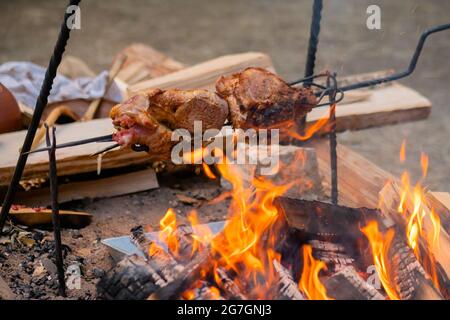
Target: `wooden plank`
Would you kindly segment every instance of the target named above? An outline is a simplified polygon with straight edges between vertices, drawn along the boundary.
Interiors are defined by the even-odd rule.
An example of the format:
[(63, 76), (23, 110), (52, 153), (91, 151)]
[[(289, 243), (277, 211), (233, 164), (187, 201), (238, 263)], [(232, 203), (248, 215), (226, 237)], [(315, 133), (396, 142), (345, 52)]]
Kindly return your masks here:
[[(56, 150), (58, 173), (60, 176), (88, 172), (93, 172), (97, 170), (97, 157), (91, 157), (90, 155), (112, 143), (93, 143), (75, 147)], [(57, 143), (61, 143), (98, 136), (109, 134), (114, 131), (114, 129), (110, 119), (99, 119), (86, 122), (79, 122), (57, 126)], [(25, 136), (26, 130), (0, 135), (0, 171), (0, 185), (7, 185), (13, 173), (19, 153), (20, 146)], [(148, 155), (144, 153), (137, 153), (130, 150), (116, 150), (103, 155), (102, 168), (111, 168), (124, 167), (129, 165), (146, 163), (150, 161)], [(24, 172), (23, 179), (27, 179), (39, 177), (46, 177), (48, 174), (48, 154), (44, 152), (30, 155)], [(43, 146), (42, 142), (38, 147)]]
[[(93, 180), (74, 182), (59, 185), (58, 198), (60, 203), (88, 198), (92, 199), (109, 197), (145, 191), (159, 187), (156, 175), (153, 169), (146, 169), (139, 171)], [(42, 188), (19, 193), (16, 197), (16, 202), (28, 206), (48, 206), (51, 202), (49, 188)]]
[(139, 43), (134, 43), (120, 51), (113, 60), (113, 62), (121, 59), (121, 57), (126, 56), (126, 60), (117, 76), (121, 80), (130, 85), (146, 80), (162, 76), (185, 68), (184, 64), (175, 60), (161, 52), (149, 46)]
[[(416, 91), (398, 83), (394, 83), (391, 85), (372, 90), (370, 95), (366, 99), (352, 103), (344, 103), (338, 104), (336, 110), (337, 124), (337, 131), (353, 130), (357, 130), (409, 121), (421, 120), (427, 118), (431, 111), (431, 105), (430, 101)], [(328, 114), (329, 107), (322, 107), (312, 110), (307, 116), (307, 122), (314, 122)], [(363, 93), (367, 93), (367, 90), (357, 90), (352, 94)]]
[(450, 193), (446, 192), (430, 192), (428, 195), (428, 200), (435, 209), (440, 215), (441, 219), (441, 223), (443, 227), (447, 232), (448, 233), (450, 233)]
[(262, 53), (252, 52), (224, 56), (198, 64), (170, 74), (138, 83), (129, 87), (128, 91), (130, 95), (136, 92), (153, 88), (167, 89), (168, 88), (191, 89), (204, 89), (215, 90), (215, 81), (221, 76), (238, 72), (248, 67), (259, 67), (274, 71), (273, 65), (269, 56)]
[[(377, 166), (364, 157), (341, 144), (338, 144), (337, 149), (339, 200), (339, 204), (351, 207), (361, 207), (376, 208), (378, 204), (378, 194), (388, 180), (396, 179), (390, 173)], [(312, 146), (316, 149), (316, 153), (319, 167), (319, 171), (323, 178), (324, 189), (329, 192), (331, 183), (329, 161), (329, 147), (328, 140), (321, 139), (311, 142)]]

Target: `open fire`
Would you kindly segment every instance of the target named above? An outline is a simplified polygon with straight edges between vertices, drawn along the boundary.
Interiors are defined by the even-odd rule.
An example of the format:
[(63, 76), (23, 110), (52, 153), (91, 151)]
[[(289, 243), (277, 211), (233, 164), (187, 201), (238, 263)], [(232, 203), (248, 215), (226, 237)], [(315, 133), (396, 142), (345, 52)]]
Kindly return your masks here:
[[(133, 235), (135, 241), (146, 253), (149, 264), (164, 280), (150, 290), (149, 298), (203, 299), (300, 299), (321, 300), (344, 299), (382, 299), (439, 298), (446, 297), (447, 291), (441, 287), (443, 281), (432, 252), (439, 246), (440, 219), (436, 211), (426, 200), (426, 191), (422, 186), (428, 167), (428, 158), (423, 153), (421, 160), (423, 174), (421, 180), (413, 187), (406, 171), (402, 176), (395, 208), (396, 221), (404, 220), (403, 224), (392, 224), (387, 217), (392, 211), (388, 213), (384, 210), (348, 208), (315, 201), (296, 200), (282, 197), (288, 190), (296, 186), (297, 179), (279, 184), (263, 177), (254, 177), (249, 185), (240, 166), (229, 164), (226, 159), (216, 166), (218, 173), (203, 163), (205, 175), (216, 180), (218, 174), (232, 184), (232, 189), (211, 202), (230, 200), (228, 218), (222, 231), (216, 235), (205, 225), (200, 225), (195, 209), (187, 215), (189, 225), (178, 225), (175, 210), (169, 209), (160, 222), (159, 242), (142, 240), (142, 234)], [(387, 200), (388, 196), (380, 192), (380, 209)], [(400, 160), (404, 162), (406, 151), (404, 143), (400, 152)], [(283, 170), (289, 169), (289, 165), (282, 165)]]

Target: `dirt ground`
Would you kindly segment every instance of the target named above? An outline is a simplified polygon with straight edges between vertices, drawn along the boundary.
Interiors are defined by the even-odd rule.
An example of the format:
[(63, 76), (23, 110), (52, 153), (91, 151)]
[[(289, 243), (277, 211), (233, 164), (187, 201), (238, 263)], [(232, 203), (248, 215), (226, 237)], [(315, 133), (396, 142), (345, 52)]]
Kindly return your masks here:
[[(227, 1), (215, 0), (168, 0), (106, 1), (83, 0), (81, 6), (81, 30), (73, 32), (66, 52), (84, 59), (96, 72), (107, 68), (113, 56), (123, 47), (136, 41), (150, 45), (182, 62), (192, 64), (225, 54), (249, 51), (263, 51), (271, 56), (278, 72), (287, 80), (293, 80), (302, 76), (305, 62), (312, 2), (291, 0), (274, 1), (266, 0)], [(406, 67), (412, 54), (421, 30), (437, 24), (448, 23), (450, 19), (450, 2), (438, 0), (410, 0), (388, 1), (345, 0), (341, 1), (325, 1), (317, 64), (317, 70), (330, 69), (344, 75), (394, 68), (401, 69)], [(398, 175), (407, 167), (417, 178), (420, 174), (420, 151), (430, 155), (430, 167), (427, 182), (430, 189), (437, 191), (450, 191), (448, 170), (450, 163), (450, 125), (449, 100), (450, 74), (448, 66), (450, 59), (450, 32), (432, 36), (426, 46), (415, 73), (401, 82), (416, 89), (433, 102), (432, 115), (425, 121), (339, 134), (339, 142), (350, 146), (382, 167)], [(190, 208), (177, 202), (174, 194), (188, 190), (180, 185), (192, 182), (190, 178), (176, 187), (164, 177), (159, 177), (163, 188), (134, 195), (102, 200), (71, 203), (68, 208), (88, 211), (96, 215), (93, 224), (74, 236), (72, 231), (64, 231), (63, 242), (72, 247), (71, 260), (84, 255), (84, 279), (87, 284), (81, 293), (73, 293), (73, 297), (95, 298), (93, 266), (104, 269), (111, 265), (105, 250), (99, 243), (99, 239), (128, 233), (130, 228), (138, 224), (149, 224), (156, 226), (161, 214), (170, 206), (178, 207), (181, 214)], [(0, 1), (0, 63), (13, 60), (28, 60), (43, 65), (47, 63), (57, 35), (65, 1), (16, 1)], [(1, 275), (13, 283), (20, 260), (31, 254), (26, 250), (19, 256), (2, 260), (5, 250), (4, 246), (0, 246)], [(366, 26), (366, 6), (377, 3), (382, 9), (382, 30), (369, 31)], [(201, 220), (206, 221), (223, 218), (226, 209), (210, 210), (201, 210)], [(407, 141), (408, 161), (402, 166), (398, 160), (398, 150), (405, 137)], [(198, 186), (203, 186), (209, 197), (219, 192), (218, 187), (210, 182), (201, 182)], [(18, 280), (20, 288), (30, 279), (27, 275)], [(18, 297), (33, 298), (17, 288)], [(88, 247), (90, 252), (77, 253), (78, 249)]]

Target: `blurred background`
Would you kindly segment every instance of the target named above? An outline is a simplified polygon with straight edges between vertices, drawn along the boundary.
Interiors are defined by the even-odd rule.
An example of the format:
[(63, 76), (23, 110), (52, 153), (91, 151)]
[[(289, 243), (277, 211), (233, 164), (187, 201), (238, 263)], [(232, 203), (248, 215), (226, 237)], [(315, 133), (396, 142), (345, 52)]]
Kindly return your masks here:
[[(145, 43), (186, 64), (193, 64), (225, 54), (249, 51), (261, 51), (270, 55), (279, 74), (288, 81), (302, 77), (304, 70), (312, 5), (312, 1), (288, 0), (165, 0), (102, 1), (82, 0), (81, 5), (81, 30), (73, 30), (66, 52), (83, 59), (95, 72), (107, 69), (116, 53), (133, 42)], [(414, 50), (421, 31), (434, 25), (450, 22), (450, 1), (428, 0), (367, 1), (363, 0), (325, 0), (316, 71), (328, 69), (336, 71), (339, 76), (393, 68), (402, 69), (406, 67)], [(350, 146), (385, 169), (398, 176), (406, 166), (416, 177), (420, 176), (420, 152), (427, 152), (431, 158), (427, 184), (434, 191), (450, 191), (449, 170), (450, 164), (450, 31), (432, 36), (427, 44), (415, 73), (401, 82), (417, 90), (433, 102), (432, 114), (428, 120), (393, 126), (338, 134), (339, 142)], [(67, 0), (16, 1), (0, 1), (0, 63), (24, 60), (46, 66), (53, 48)], [(368, 30), (366, 26), (366, 9), (371, 3), (381, 6), (381, 30)], [(398, 154), (403, 138), (407, 140), (407, 162), (400, 165)]]

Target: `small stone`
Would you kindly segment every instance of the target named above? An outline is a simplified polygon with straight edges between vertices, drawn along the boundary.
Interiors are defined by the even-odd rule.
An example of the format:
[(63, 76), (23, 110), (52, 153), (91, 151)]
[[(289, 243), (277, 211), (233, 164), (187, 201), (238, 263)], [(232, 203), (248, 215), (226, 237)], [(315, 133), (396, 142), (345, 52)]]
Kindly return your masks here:
[(100, 278), (104, 276), (105, 272), (103, 269), (96, 267), (95, 266), (92, 270), (93, 275), (97, 278)]
[(43, 258), (45, 259), (41, 259), (41, 263), (44, 268), (52, 275), (56, 275), (57, 273), (57, 266), (48, 258)]
[(74, 239), (78, 239), (83, 237), (83, 236), (79, 230), (72, 230), (72, 238)]

